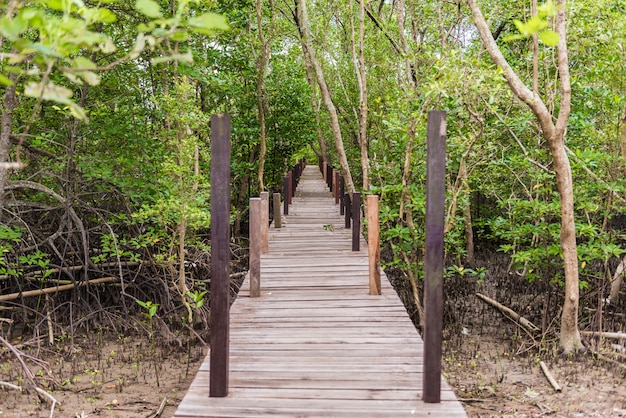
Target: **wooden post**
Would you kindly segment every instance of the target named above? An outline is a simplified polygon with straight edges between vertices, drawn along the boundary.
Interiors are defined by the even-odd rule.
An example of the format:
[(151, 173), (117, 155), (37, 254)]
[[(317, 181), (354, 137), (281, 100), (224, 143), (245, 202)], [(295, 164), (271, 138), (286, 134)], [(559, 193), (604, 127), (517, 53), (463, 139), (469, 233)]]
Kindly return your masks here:
[(263, 229), (262, 225), (263, 219), (263, 212), (264, 206), (262, 198), (250, 198), (249, 242), (250, 251), (249, 258), (249, 263), (250, 297), (255, 298), (260, 296), (260, 262), (263, 244)]
[(262, 204), (261, 217), (260, 221), (261, 231), (261, 253), (263, 254), (269, 252), (269, 192), (265, 191), (260, 193), (260, 196)]
[(284, 215), (288, 215), (289, 213), (289, 184), (289, 178), (290, 177), (286, 176), (283, 179), (283, 186), (284, 206), (283, 211)]
[(344, 215), (345, 209), (345, 201), (344, 197), (345, 191), (345, 183), (343, 177), (340, 177), (339, 193), (340, 199), (340, 215)]
[(293, 190), (293, 172), (290, 170), (288, 174), (288, 178), (289, 182), (288, 187), (288, 198), (289, 204), (292, 204)]
[(281, 205), (281, 197), (280, 193), (273, 193), (273, 205), (274, 223), (274, 227), (277, 228), (281, 228), (282, 224), (280, 207)]
[(320, 155), (318, 158), (318, 165), (320, 172), (324, 173), (323, 172), (323, 159)]
[[(290, 172), (294, 173), (292, 175), (292, 180), (291, 191), (292, 197), (295, 197), (297, 187), (296, 172), (295, 174), (296, 169), (295, 168)], [(291, 204), (291, 201), (290, 202)]]
[(340, 198), (340, 190), (339, 171), (335, 170), (334, 173), (334, 186), (335, 200), (335, 204), (339, 204)]
[(327, 184), (331, 192), (333, 191), (332, 186), (332, 175), (333, 167), (330, 165), (328, 165), (327, 168), (327, 174), (326, 176), (327, 180)]
[(322, 174), (325, 182), (327, 182), (327, 163), (324, 161), (322, 165)]
[(380, 238), (379, 215), (379, 195), (367, 195), (367, 209), (368, 231), (368, 246), (369, 268), (369, 295), (380, 295), (381, 293), (380, 255)]
[(440, 403), (441, 394), (442, 323), (443, 319), (443, 268), (444, 246), (445, 186), (446, 144), (446, 111), (432, 111), (428, 113), (427, 132), (427, 164), (426, 197), (426, 221), (424, 267), (425, 272), (424, 283), (424, 313), (425, 317), (424, 338), (424, 364), (423, 387), (423, 401), (429, 403)]
[(360, 235), (361, 217), (360, 196), (360, 192), (354, 192), (352, 202), (352, 219), (353, 223), (352, 228), (352, 251), (360, 251)]
[(345, 218), (345, 227), (346, 229), (351, 227), (351, 205), (350, 198), (348, 193), (345, 193), (344, 196)]
[(209, 393), (210, 397), (227, 397), (229, 389), (229, 324), (230, 290), (230, 176), (231, 123), (230, 115), (220, 114), (211, 116), (211, 195), (210, 199), (211, 211), (211, 265), (210, 272), (211, 284), (210, 307), (211, 312), (210, 327), (210, 382)]

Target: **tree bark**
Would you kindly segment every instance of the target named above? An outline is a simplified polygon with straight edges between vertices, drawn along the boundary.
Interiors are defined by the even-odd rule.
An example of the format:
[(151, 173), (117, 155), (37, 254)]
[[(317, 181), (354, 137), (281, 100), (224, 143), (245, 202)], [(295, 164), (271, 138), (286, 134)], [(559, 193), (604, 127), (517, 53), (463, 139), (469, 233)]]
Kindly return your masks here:
[(566, 32), (566, 0), (557, 0), (556, 32), (559, 36), (557, 48), (558, 59), (557, 63), (560, 82), (560, 90), (561, 96), (559, 114), (555, 125), (552, 115), (540, 97), (526, 86), (505, 59), (492, 36), (488, 26), (475, 0), (467, 0), (475, 24), (485, 47), (495, 64), (503, 68), (504, 76), (515, 95), (530, 107), (539, 122), (543, 135), (547, 142), (554, 161), (554, 168), (557, 186), (560, 198), (561, 220), (560, 244), (563, 254), (565, 278), (565, 296), (561, 321), (560, 348), (567, 354), (584, 349), (581, 341), (578, 325), (579, 280), (574, 213), (573, 188), (571, 169), (564, 142), (567, 124), (571, 107), (571, 93)]
[(360, 111), (359, 116), (359, 140), (361, 151), (361, 161), (363, 181), (363, 189), (367, 191), (370, 187), (370, 176), (368, 151), (367, 128), (368, 109), (367, 86), (364, 51), (365, 11), (365, 0), (360, 0), (359, 5), (359, 73), (358, 71), (360, 104), (359, 107)]
[(2, 113), (0, 123), (0, 210), (0, 219), (2, 219), (2, 210), (4, 203), (5, 186), (8, 182), (10, 170), (8, 166), (9, 158), (11, 147), (11, 140), (13, 117), (13, 111), (17, 105), (16, 84), (17, 76), (14, 74), (9, 74), (8, 78), (14, 83), (12, 86), (7, 86), (4, 95)]
[(329, 88), (326, 82), (322, 68), (318, 60), (312, 44), (306, 5), (306, 0), (298, 0), (298, 24), (300, 28), (300, 32), (311, 62), (324, 103), (329, 113), (336, 148), (344, 179), (345, 185), (350, 196), (355, 192), (355, 188), (348, 163), (344, 147), (338, 116)]
[(265, 102), (264, 93), (264, 77), (269, 58), (269, 52), (267, 43), (263, 29), (261, 0), (256, 0), (256, 15), (258, 30), (261, 52), (257, 65), (257, 103), (259, 115), (260, 135), (260, 149), (258, 173), (258, 177), (259, 193), (265, 190), (263, 178), (264, 176), (264, 167), (267, 149), (266, 138)]

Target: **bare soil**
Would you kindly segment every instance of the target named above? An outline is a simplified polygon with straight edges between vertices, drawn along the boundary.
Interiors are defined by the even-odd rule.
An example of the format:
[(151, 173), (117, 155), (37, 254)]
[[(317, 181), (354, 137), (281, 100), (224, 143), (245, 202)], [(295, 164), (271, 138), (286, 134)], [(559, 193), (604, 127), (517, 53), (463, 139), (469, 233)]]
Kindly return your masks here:
[[(43, 368), (32, 368), (43, 388), (47, 390), (60, 404), (55, 407), (54, 417), (78, 417), (82, 418), (115, 417), (133, 418), (154, 417), (162, 406), (161, 417), (172, 417), (206, 353), (206, 349), (200, 345), (190, 347), (167, 347), (157, 342), (153, 344), (145, 335), (117, 336), (88, 335), (77, 341), (62, 341), (53, 350), (34, 347), (21, 347), (22, 351), (46, 360), (52, 373), (49, 378)], [(50, 417), (50, 402), (42, 402), (34, 391), (28, 390), (22, 393), (12, 389), (0, 388), (0, 418)], [(0, 349), (0, 380), (22, 386), (29, 387), (22, 375), (20, 364)]]

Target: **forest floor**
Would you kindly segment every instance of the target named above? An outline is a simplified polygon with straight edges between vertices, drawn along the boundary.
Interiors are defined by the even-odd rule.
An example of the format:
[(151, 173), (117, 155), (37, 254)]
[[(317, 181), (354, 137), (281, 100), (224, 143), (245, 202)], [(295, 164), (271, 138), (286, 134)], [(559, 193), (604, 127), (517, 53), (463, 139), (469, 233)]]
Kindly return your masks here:
[[(538, 301), (540, 297), (526, 298), (524, 290), (507, 288), (500, 290), (495, 285), (467, 285), (467, 278), (460, 278), (455, 282), (447, 282), (443, 355), (443, 373), (471, 417), (626, 417), (626, 354), (615, 353), (621, 360), (608, 363), (584, 354), (572, 359), (557, 355), (557, 340), (536, 341), (523, 332), (511, 321), (475, 297), (474, 292), (479, 291), (501, 298), (504, 303), (518, 310), (526, 310), (532, 316), (522, 300)], [(164, 344), (156, 330), (154, 344), (144, 333), (128, 336), (112, 334), (96, 330), (91, 333), (56, 339), (54, 348), (45, 344), (43, 338), (10, 342), (25, 354), (45, 361), (52, 376), (47, 376), (45, 369), (29, 359), (37, 383), (57, 399), (54, 417), (88, 418), (105, 417), (146, 418), (158, 416), (171, 418), (207, 352), (201, 344), (183, 347)], [(4, 387), (0, 385), (0, 418), (50, 417), (50, 403), (40, 400), (33, 390), (22, 392)], [(15, 356), (3, 347), (0, 351), (0, 381), (27, 387), (28, 383)], [(557, 393), (540, 370), (539, 361), (544, 361), (563, 390)], [(623, 350), (624, 341), (607, 341), (604, 348), (608, 350)], [(625, 331), (626, 325), (621, 319), (611, 324), (622, 328), (611, 331)]]
[[(523, 353), (524, 345), (507, 336), (509, 325), (495, 312), (486, 309), (482, 320), (490, 326), (477, 327), (470, 325), (458, 335), (449, 335), (444, 345), (443, 364), (446, 378), (464, 404), (470, 417), (615, 417), (626, 416), (626, 381), (623, 371), (597, 361), (586, 355), (571, 359), (545, 355), (544, 360), (563, 389), (559, 394), (553, 390), (538, 365), (539, 356)], [(154, 348), (145, 336), (122, 337), (94, 335), (86, 335), (73, 342), (65, 341), (54, 352), (33, 347), (21, 349), (48, 362), (59, 387), (49, 391), (61, 404), (55, 407), (55, 417), (90, 418), (103, 417), (146, 418), (154, 416), (163, 405), (162, 417), (171, 417), (189, 385), (206, 352), (205, 348), (198, 345), (189, 351), (184, 348)], [(0, 418), (49, 417), (50, 405), (39, 400), (36, 394), (0, 388)], [(0, 381), (26, 385), (20, 376), (20, 366), (4, 352), (0, 352)], [(45, 376), (40, 373), (40, 382), (45, 382)]]

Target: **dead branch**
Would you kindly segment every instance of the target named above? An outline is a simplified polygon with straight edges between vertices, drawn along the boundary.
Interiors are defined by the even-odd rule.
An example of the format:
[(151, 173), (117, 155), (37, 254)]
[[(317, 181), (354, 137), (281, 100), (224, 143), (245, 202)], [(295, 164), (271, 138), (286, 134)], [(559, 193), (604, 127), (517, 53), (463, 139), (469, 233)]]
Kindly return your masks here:
[(592, 337), (606, 338), (617, 339), (626, 339), (626, 333), (620, 332), (605, 332), (585, 331), (580, 331), (580, 334), (585, 336)]
[(477, 297), (487, 303), (499, 310), (503, 315), (507, 317), (521, 326), (528, 332), (532, 335), (539, 332), (540, 330), (539, 328), (527, 319), (521, 316), (509, 308), (490, 298), (486, 296), (479, 293), (475, 293)]
[[(31, 387), (40, 395), (48, 399), (51, 403), (50, 418), (53, 418), (55, 406), (59, 403), (53, 396), (44, 390), (36, 386)], [(22, 392), (24, 391), (24, 388), (7, 382), (0, 381), (0, 386), (2, 386)]]
[(539, 362), (540, 366), (545, 376), (556, 392), (561, 392), (562, 389), (558, 383), (549, 370), (545, 362), (541, 361)]
[(31, 291), (18, 292), (5, 295), (0, 295), (0, 302), (8, 301), (17, 299), (21, 297), (27, 297), (44, 295), (61, 291), (69, 290), (78, 287), (83, 287), (89, 284), (98, 284), (111, 282), (119, 280), (117, 277), (106, 277), (80, 282), (76, 284), (70, 284), (52, 287), (41, 289), (29, 290)]

